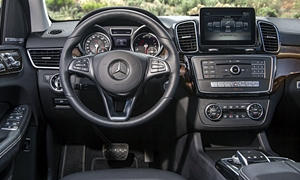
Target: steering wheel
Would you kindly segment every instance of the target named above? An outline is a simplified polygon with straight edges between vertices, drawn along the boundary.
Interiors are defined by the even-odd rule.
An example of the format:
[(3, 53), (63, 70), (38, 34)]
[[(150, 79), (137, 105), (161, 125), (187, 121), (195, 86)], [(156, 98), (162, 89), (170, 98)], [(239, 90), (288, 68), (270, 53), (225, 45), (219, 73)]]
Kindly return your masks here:
[[(166, 30), (157, 22), (148, 16), (133, 10), (121, 9), (114, 9), (98, 13), (86, 19), (77, 26), (73, 32), (68, 38), (65, 43), (61, 54), (60, 65), (60, 76), (65, 96), (69, 101), (70, 105), (84, 118), (101, 126), (108, 127), (128, 127), (138, 125), (151, 119), (163, 110), (173, 97), (179, 80), (179, 57), (173, 42)], [(156, 57), (144, 54), (121, 50), (115, 50), (102, 53), (95, 55), (89, 55), (81, 57), (72, 57), (72, 50), (80, 41), (87, 30), (95, 24), (106, 21), (113, 18), (129, 19), (145, 25), (157, 35), (159, 41), (169, 53), (167, 59), (163, 59)], [(106, 109), (107, 117), (100, 116), (89, 109), (82, 103), (74, 91), (70, 79), (71, 74), (75, 74), (87, 77), (94, 81), (101, 95)], [(154, 77), (163, 75), (168, 75), (169, 81), (164, 93), (155, 105), (145, 112), (134, 117), (131, 116), (132, 110), (136, 101), (137, 97), (143, 86), (148, 80)], [(121, 106), (117, 105), (119, 102), (123, 102)]]

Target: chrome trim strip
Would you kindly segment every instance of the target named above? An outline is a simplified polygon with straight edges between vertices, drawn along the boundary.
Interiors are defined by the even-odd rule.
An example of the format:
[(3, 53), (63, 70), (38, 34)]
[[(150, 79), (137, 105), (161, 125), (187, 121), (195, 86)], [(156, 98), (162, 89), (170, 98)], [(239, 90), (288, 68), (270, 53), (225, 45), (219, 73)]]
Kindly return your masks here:
[[(281, 48), (280, 37), (278, 29), (276, 25), (267, 21), (259, 20), (258, 23), (258, 28), (260, 36), (262, 42), (263, 48), (264, 51), (270, 53), (277, 53), (279, 52)], [(263, 23), (268, 24), (273, 26), (275, 30), (277, 35), (278, 45), (278, 50), (276, 51), (267, 51), (265, 48), (265, 46), (263, 36), (261, 29), (261, 23)]]
[(59, 68), (60, 67), (48, 66), (39, 66), (35, 65), (31, 57), (30, 51), (33, 50), (62, 50), (62, 48), (39, 48), (35, 49), (27, 49), (27, 54), (31, 63), (34, 68), (39, 69), (54, 69), (58, 70)]
[[(239, 161), (240, 160), (240, 162), (242, 165), (246, 165), (247, 166), (248, 165), (248, 162), (247, 159), (240, 153), (240, 151), (235, 152), (237, 153)], [(242, 159), (242, 162), (241, 162), (241, 159)], [(239, 158), (239, 157), (241, 157)], [(242, 158), (240, 159), (240, 158)]]
[[(179, 50), (183, 53), (195, 53), (199, 51), (199, 44), (198, 39), (197, 26), (195, 21), (189, 20), (188, 21), (184, 21), (176, 24), (175, 27), (174, 26), (176, 36), (175, 37)], [(183, 51), (181, 48), (179, 41), (178, 33), (177, 29), (179, 25), (184, 24), (186, 23), (193, 23), (194, 25), (195, 32), (195, 36), (196, 40), (197, 48), (195, 51)]]
[[(200, 93), (211, 94), (251, 94), (264, 93), (268, 93), (272, 92), (274, 79), (275, 79), (275, 75), (277, 70), (276, 61), (276, 56), (268, 55), (214, 55), (212, 56), (196, 56), (192, 57), (192, 59), (196, 57), (201, 57), (205, 58), (210, 57), (208, 58), (214, 59), (211, 57), (217, 57), (215, 58), (222, 57), (251, 57), (249, 58), (255, 57), (266, 58), (270, 58), (271, 62), (271, 70), (269, 83), (269, 87), (267, 90), (261, 91), (253, 91), (235, 92), (212, 92), (200, 90), (200, 87), (198, 87), (198, 83), (196, 83), (197, 88)], [(195, 74), (196, 72), (194, 67), (194, 63), (191, 64), (193, 64), (192, 69), (193, 67), (194, 76), (196, 76)], [(195, 80), (198, 81), (198, 79)]]

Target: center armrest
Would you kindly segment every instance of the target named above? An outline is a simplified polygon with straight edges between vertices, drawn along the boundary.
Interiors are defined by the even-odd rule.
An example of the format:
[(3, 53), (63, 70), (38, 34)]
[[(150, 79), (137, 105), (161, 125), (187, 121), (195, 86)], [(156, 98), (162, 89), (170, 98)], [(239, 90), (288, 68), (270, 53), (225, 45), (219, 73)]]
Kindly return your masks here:
[(298, 166), (299, 168), (299, 164), (292, 162), (288, 161), (281, 161), (283, 162), (278, 162), (262, 163), (252, 164), (247, 166), (243, 166), (240, 170), (240, 177), (245, 180), (281, 180), (285, 179), (290, 180), (298, 180), (300, 179), (300, 175), (299, 170), (292, 166), (293, 165)]

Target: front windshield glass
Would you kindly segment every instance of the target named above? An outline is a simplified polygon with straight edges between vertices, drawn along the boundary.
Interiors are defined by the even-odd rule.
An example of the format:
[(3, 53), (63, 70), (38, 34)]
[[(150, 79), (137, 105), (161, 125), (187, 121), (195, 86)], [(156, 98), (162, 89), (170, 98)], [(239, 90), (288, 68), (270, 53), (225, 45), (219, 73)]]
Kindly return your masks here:
[(292, 18), (300, 18), (300, 0), (45, 0), (47, 7), (49, 15), (53, 20), (74, 20), (79, 19), (89, 12), (100, 8), (118, 6), (131, 6), (141, 8), (149, 11), (158, 16), (197, 15), (201, 7), (254, 7), (256, 11), (257, 16), (269, 17)]

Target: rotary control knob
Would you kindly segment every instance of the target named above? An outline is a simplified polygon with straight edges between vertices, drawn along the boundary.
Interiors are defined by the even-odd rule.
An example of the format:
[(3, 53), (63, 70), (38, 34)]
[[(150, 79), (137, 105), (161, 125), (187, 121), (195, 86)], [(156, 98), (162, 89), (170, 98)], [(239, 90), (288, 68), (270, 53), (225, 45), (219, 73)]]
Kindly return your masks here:
[(62, 92), (63, 90), (61, 83), (59, 74), (56, 74), (52, 76), (50, 80), (50, 87), (56, 92)]
[(247, 113), (250, 118), (254, 120), (257, 120), (261, 118), (263, 114), (263, 110), (264, 112), (262, 105), (258, 103), (252, 103), (254, 104), (250, 104), (247, 108)]
[(217, 121), (220, 120), (221, 116), (222, 118), (222, 111), (221, 107), (216, 104), (211, 104), (207, 106), (205, 110), (205, 114), (207, 117), (208, 118), (213, 121)]
[(241, 71), (239, 66), (237, 65), (233, 65), (230, 69), (231, 74), (236, 75), (240, 74)]

